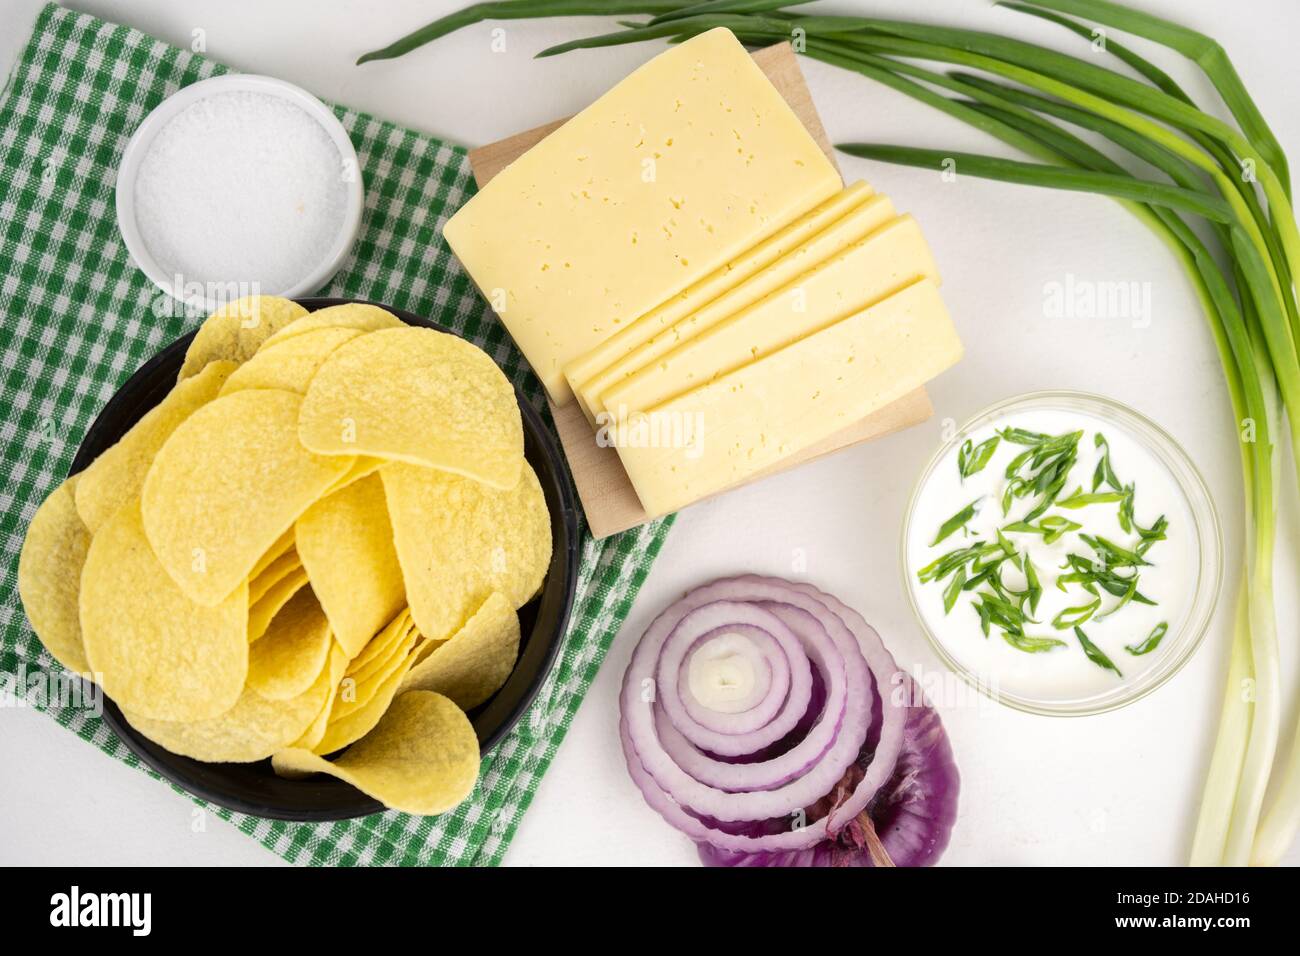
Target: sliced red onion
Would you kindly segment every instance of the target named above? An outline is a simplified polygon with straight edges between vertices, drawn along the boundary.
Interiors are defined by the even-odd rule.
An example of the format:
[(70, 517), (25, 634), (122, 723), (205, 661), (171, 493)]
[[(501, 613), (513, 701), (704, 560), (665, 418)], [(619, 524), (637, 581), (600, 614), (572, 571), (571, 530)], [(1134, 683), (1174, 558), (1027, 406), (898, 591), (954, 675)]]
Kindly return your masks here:
[[(675, 627), (663, 645), (657, 671), (656, 703), (666, 711), (675, 728), (695, 747), (721, 757), (749, 756), (781, 740), (794, 729), (809, 707), (812, 680), (809, 660), (797, 635), (777, 617), (759, 606), (730, 602), (715, 602), (693, 612)], [(705, 710), (701, 702), (688, 695), (681, 678), (692, 650), (698, 651), (702, 644), (727, 631), (761, 632), (780, 655), (780, 662), (772, 661), (774, 668), (784, 668), (784, 681), (778, 672), (769, 686), (769, 696), (747, 711), (735, 714), (710, 711), (711, 717), (697, 720), (696, 713)], [(690, 621), (726, 619), (731, 617), (735, 623), (717, 627), (699, 637)]]
[[(740, 616), (755, 622), (769, 617), (772, 630), (787, 629), (802, 641), (827, 685), (827, 697), (820, 717), (804, 738), (776, 757), (751, 763), (720, 761), (694, 747), (670, 720), (676, 701), (675, 686), (661, 687), (655, 717), (655, 729), (664, 752), (680, 770), (699, 783), (731, 792), (772, 790), (797, 780), (814, 768), (837, 743), (847, 712), (848, 681), (842, 647), (838, 647), (819, 621), (800, 609), (771, 604), (766, 607), (717, 601), (693, 611), (680, 622), (666, 642), (659, 674), (667, 678), (678, 673), (677, 661), (666, 654), (671, 645), (694, 644), (699, 628), (716, 629), (716, 621), (726, 616)], [(770, 739), (760, 732), (737, 736), (737, 741), (745, 746), (741, 753), (756, 753), (793, 728), (794, 721), (781, 735)], [(862, 732), (865, 737), (866, 722), (862, 720)], [(847, 759), (851, 765), (856, 752)], [(792, 801), (791, 808), (802, 805)]]
[[(890, 775), (899, 752), (904, 714), (891, 703), (889, 689), (896, 667), (875, 633), (859, 617), (819, 592), (776, 579), (748, 576), (720, 581), (693, 591), (662, 613), (647, 630), (630, 661), (623, 683), (621, 737), (631, 774), (652, 807), (691, 838), (725, 850), (744, 852), (783, 852), (811, 848), (838, 833), (837, 819), (851, 820)], [(825, 682), (825, 702), (814, 714), (808, 706), (795, 723), (803, 737), (725, 753), (693, 743), (682, 727), (698, 725), (680, 697), (682, 662), (701, 637), (727, 627), (721, 616), (746, 603), (770, 614), (795, 634)], [(818, 814), (816, 809), (870, 753), (852, 791)], [(744, 622), (774, 635), (780, 628), (749, 613)], [(675, 665), (660, 666), (671, 640)]]
[[(856, 683), (863, 684), (867, 668), (849, 630), (820, 603), (799, 593), (756, 583), (744, 589), (754, 600), (790, 603), (810, 612), (819, 626), (813, 635), (800, 635), (816, 642), (810, 648), (839, 685), (835, 709), (828, 703), (814, 729), (817, 751), (826, 737), (832, 741), (820, 759), (805, 763), (802, 775), (774, 789), (731, 791), (704, 783), (688, 774), (666, 749), (655, 728), (655, 707), (639, 701), (636, 692), (656, 670), (656, 660), (668, 635), (656, 634), (653, 626), (637, 649), (625, 680), (624, 715), (637, 751), (646, 770), (673, 799), (692, 811), (723, 821), (760, 820), (796, 812), (833, 786), (856, 758), (867, 729), (869, 713), (859, 696), (847, 701), (844, 671), (852, 670)], [(701, 606), (701, 618), (691, 626), (717, 627), (719, 623), (707, 604)]]
[[(789, 660), (780, 646), (770, 634), (752, 625), (734, 624), (714, 630), (700, 637), (680, 662), (678, 672), (681, 699), (688, 714), (708, 722), (717, 716), (720, 724), (741, 714), (756, 727), (764, 725), (774, 714), (768, 713), (763, 720), (755, 710), (771, 698), (780, 703), (788, 689), (790, 671)], [(661, 661), (661, 671), (667, 666), (667, 647)]]
[(864, 776), (849, 798), (830, 815), (829, 830), (833, 834), (864, 809), (891, 774), (902, 748), (907, 708), (899, 705), (897, 690), (907, 677), (899, 668), (878, 634), (859, 613), (845, 605), (836, 598), (806, 583), (794, 585), (797, 589), (817, 599), (838, 616), (852, 630), (860, 649), (877, 679), (877, 689), (883, 704), (879, 740), (875, 746), (873, 759)]
[[(947, 736), (937, 712), (926, 701), (910, 677), (899, 688), (907, 713), (902, 750), (890, 777), (864, 810), (832, 838), (800, 851), (746, 852), (723, 849), (704, 841), (698, 844), (699, 856), (706, 865), (734, 867), (815, 866), (927, 866), (936, 862), (948, 844), (956, 816), (960, 780)], [(852, 769), (840, 786), (850, 787), (873, 756), (865, 749), (856, 767)]]

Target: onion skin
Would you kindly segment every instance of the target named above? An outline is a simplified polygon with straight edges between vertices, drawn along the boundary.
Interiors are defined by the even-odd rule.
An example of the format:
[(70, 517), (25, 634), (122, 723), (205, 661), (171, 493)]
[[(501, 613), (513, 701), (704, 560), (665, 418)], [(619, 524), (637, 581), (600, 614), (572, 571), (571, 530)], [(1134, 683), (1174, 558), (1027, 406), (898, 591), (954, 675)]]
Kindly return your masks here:
[[(812, 586), (752, 575), (716, 581), (695, 590), (664, 611), (647, 630), (625, 673), (621, 706), (620, 737), (631, 776), (652, 808), (697, 844), (703, 863), (724, 866), (811, 866), (930, 865), (946, 848), (955, 818), (959, 783), (951, 748), (939, 718), (860, 615)], [(727, 618), (770, 634), (785, 625), (800, 638), (790, 661), (796, 674), (806, 653), (812, 658), (814, 682), (801, 718), (782, 740), (760, 746), (761, 733), (723, 755), (700, 747), (682, 733), (682, 725), (703, 730), (679, 700), (688, 651), (708, 635), (728, 632)], [(759, 718), (780, 712), (776, 700), (764, 699), (733, 715), (714, 710), (707, 721), (749, 730)], [(778, 644), (790, 655), (790, 644), (762, 637), (755, 644), (778, 669), (785, 664), (770, 655)], [(667, 673), (672, 701), (666, 703), (644, 693)], [(660, 666), (666, 648), (674, 648), (664, 667)], [(842, 756), (848, 746), (854, 749), (846, 763)], [(738, 732), (727, 743), (746, 738)]]

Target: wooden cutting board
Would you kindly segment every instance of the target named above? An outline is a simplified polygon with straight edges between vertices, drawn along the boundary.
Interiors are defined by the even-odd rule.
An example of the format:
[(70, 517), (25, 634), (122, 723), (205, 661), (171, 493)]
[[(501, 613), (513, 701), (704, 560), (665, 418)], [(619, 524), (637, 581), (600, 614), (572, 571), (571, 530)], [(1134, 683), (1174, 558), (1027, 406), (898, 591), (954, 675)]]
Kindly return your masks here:
[[(563, 406), (550, 405), (589, 525), (596, 538), (603, 538), (649, 521), (614, 448), (598, 445), (592, 428), (577, 403), (572, 400)], [(923, 387), (862, 420), (791, 456), (748, 480), (757, 480), (849, 446), (883, 436), (929, 419), (933, 410)], [(793, 50), (786, 42), (754, 52), (753, 57), (833, 163), (836, 157), (815, 108)], [(563, 119), (470, 151), (468, 158), (477, 183), (481, 189), (493, 176), (564, 123)]]

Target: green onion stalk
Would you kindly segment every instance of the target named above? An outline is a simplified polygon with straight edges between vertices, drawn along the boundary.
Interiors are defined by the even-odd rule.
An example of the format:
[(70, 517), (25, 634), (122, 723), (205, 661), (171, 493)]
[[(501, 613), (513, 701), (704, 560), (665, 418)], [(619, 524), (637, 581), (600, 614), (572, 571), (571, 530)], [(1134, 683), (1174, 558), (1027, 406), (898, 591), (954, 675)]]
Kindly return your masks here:
[[(1056, 24), (1133, 71), (1137, 77), (1048, 48), (986, 32), (859, 16), (805, 15), (796, 9), (808, 0), (507, 0), (476, 4), (426, 25), (385, 48), (363, 55), (358, 63), (399, 57), (451, 32), (480, 21), (565, 16), (644, 16), (611, 33), (573, 40), (543, 51), (537, 56), (665, 38), (674, 43), (722, 26), (753, 47), (791, 40), (799, 53), (878, 82), (980, 130), (1030, 157), (1025, 161), (885, 144), (851, 143), (837, 147), (853, 156), (938, 170), (955, 162), (958, 173), (1032, 186), (1096, 193), (1116, 199), (1163, 242), (1183, 266), (1203, 311), (1219, 357), (1240, 441), (1246, 535), (1230, 655), (1217, 735), (1191, 843), (1190, 862), (1197, 865), (1275, 864), (1291, 844), (1300, 824), (1300, 736), (1281, 768), (1270, 804), (1265, 797), (1279, 757), (1281, 676), (1273, 597), (1278, 465), (1274, 447), (1284, 421), (1300, 466), (1300, 315), (1294, 278), (1300, 274), (1300, 235), (1290, 203), (1290, 174), (1286, 156), (1223, 48), (1207, 36), (1110, 0), (1026, 0), (998, 5)], [(1107, 34), (1109, 28), (1152, 41), (1195, 62), (1214, 86), (1236, 124), (1205, 113), (1164, 70)], [(1142, 171), (1139, 175), (1071, 130), (1096, 133)], [(939, 72), (920, 63), (957, 68)]]

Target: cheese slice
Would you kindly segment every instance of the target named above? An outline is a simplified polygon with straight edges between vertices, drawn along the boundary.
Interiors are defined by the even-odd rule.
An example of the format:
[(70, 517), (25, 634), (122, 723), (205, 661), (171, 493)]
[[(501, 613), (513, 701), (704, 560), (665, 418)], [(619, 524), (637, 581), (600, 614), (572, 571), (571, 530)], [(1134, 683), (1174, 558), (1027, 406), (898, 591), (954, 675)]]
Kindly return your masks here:
[(872, 197), (872, 188), (859, 180), (781, 230), (687, 289), (671, 297), (566, 365), (563, 373), (588, 419), (595, 422), (587, 396), (588, 389), (597, 396), (611, 381), (611, 367), (666, 328), (727, 294), (758, 274), (766, 276), (768, 267), (797, 250), (806, 241), (830, 227)]
[(938, 281), (937, 267), (916, 221), (906, 214), (870, 233), (835, 257), (820, 264), (772, 294), (688, 340), (605, 391), (600, 402), (616, 420), (636, 411), (651, 409), (675, 395), (686, 392), (820, 330), (915, 282), (919, 277)]
[(597, 415), (610, 410), (602, 399), (606, 391), (683, 343), (769, 295), (822, 262), (828, 260), (894, 217), (895, 211), (887, 196), (873, 195), (819, 232), (731, 290), (659, 331), (574, 390), (594, 425)]
[(637, 70), (502, 171), (444, 225), (443, 235), (558, 404), (572, 396), (563, 374), (563, 366), (671, 296), (692, 285), (842, 189), (837, 170), (731, 31), (715, 28), (668, 50)]
[(651, 517), (668, 513), (733, 486), (912, 391), (954, 364), (962, 355), (962, 345), (932, 279), (921, 279), (894, 295), (823, 330), (620, 424), (602, 437), (615, 446), (643, 506)]

